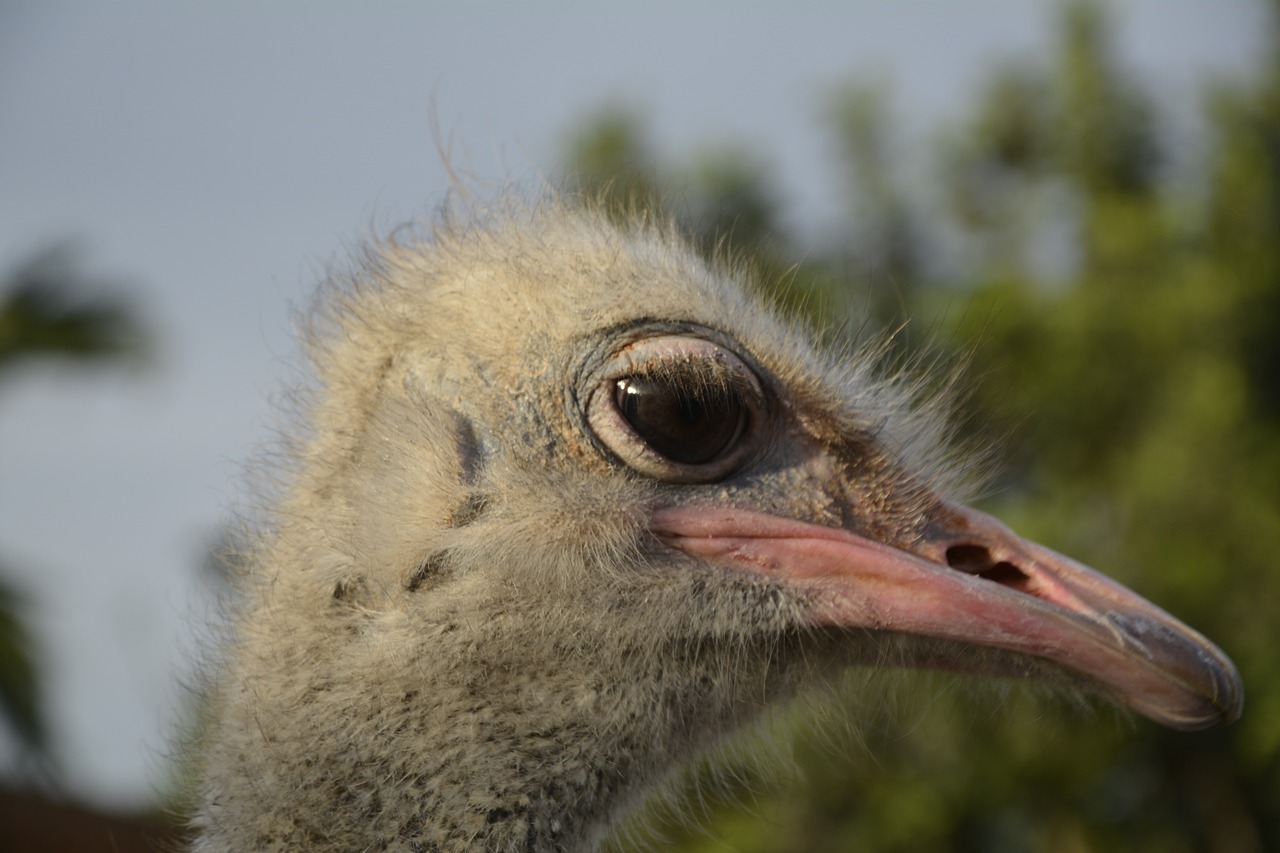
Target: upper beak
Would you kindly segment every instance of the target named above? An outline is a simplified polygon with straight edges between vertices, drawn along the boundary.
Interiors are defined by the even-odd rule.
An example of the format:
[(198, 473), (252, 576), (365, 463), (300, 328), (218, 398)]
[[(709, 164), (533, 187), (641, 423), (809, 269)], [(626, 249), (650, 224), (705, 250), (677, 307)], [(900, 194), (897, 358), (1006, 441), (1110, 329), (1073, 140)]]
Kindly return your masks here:
[(1014, 651), (1053, 661), (1092, 679), (1133, 709), (1166, 726), (1191, 730), (1238, 719), (1243, 705), (1243, 687), (1234, 665), (1213, 643), (1151, 603), (1086, 566), (1022, 538), (991, 517), (967, 508), (942, 504), (919, 540), (903, 548), (891, 547), (850, 532), (745, 510), (690, 507), (661, 508), (652, 513), (651, 528), (663, 541), (695, 557), (771, 577), (811, 593), (811, 614), (816, 623), (913, 634)]

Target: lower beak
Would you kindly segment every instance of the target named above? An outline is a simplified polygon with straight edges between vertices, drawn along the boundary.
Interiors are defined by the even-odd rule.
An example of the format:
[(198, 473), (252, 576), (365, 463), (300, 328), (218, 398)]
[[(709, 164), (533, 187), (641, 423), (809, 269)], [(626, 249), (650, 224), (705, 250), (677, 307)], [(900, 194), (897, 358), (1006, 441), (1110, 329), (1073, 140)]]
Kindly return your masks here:
[(901, 550), (845, 531), (745, 510), (686, 507), (657, 509), (651, 516), (651, 530), (664, 542), (696, 558), (765, 576), (805, 592), (815, 624), (910, 634), (1011, 651), (1052, 661), (1091, 679), (1128, 706), (1161, 724), (1188, 731), (1238, 719), (1244, 702), (1240, 677), (1230, 660), (1209, 640), (1136, 594), (1087, 567), (1020, 537), (991, 517), (967, 508), (943, 505), (918, 541)]

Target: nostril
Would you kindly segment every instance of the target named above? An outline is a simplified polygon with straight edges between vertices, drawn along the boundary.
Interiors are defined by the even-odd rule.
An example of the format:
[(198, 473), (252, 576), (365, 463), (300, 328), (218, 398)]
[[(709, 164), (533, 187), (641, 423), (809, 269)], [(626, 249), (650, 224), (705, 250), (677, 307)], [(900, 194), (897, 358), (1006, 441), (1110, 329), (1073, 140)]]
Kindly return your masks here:
[(980, 574), (992, 568), (992, 559), (987, 548), (977, 545), (964, 544), (949, 547), (946, 552), (947, 563), (951, 568), (971, 574)]
[(951, 568), (986, 579), (1001, 585), (1024, 592), (1031, 592), (1031, 579), (1026, 573), (1012, 563), (1005, 561), (995, 561), (988, 549), (982, 545), (963, 544), (953, 546), (947, 549), (946, 554), (947, 563)]
[(1030, 577), (1011, 562), (999, 562), (987, 570), (978, 572), (980, 577), (1024, 592), (1030, 592)]

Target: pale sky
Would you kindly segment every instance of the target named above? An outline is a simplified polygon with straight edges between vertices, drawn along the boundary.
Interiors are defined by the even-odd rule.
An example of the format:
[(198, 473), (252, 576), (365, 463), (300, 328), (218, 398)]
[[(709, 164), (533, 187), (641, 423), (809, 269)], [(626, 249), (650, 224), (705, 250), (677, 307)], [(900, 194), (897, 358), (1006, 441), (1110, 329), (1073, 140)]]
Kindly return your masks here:
[[(531, 185), (560, 168), (567, 140), (614, 100), (637, 106), (660, 150), (674, 159), (696, 147), (736, 141), (773, 166), (790, 225), (809, 230), (834, 214), (836, 194), (822, 183), (831, 163), (818, 119), (824, 92), (845, 81), (890, 80), (897, 114), (909, 130), (926, 131), (962, 114), (994, 61), (1044, 54), (1057, 3), (1046, 0), (855, 0), (851, 2), (566, 2), (304, 3), (10, 2), (0, 5), (0, 274), (43, 247), (69, 239), (82, 249), (81, 270), (122, 284), (158, 337), (155, 362), (144, 372), (40, 366), (0, 381), (0, 558), (31, 604), (56, 747), (72, 793), (110, 807), (143, 807), (165, 781), (167, 741), (188, 698), (179, 685), (197, 652), (193, 630), (214, 612), (198, 572), (207, 543), (242, 495), (242, 468), (279, 422), (272, 407), (296, 362), (290, 321), (329, 263), (366, 233), (432, 212), (448, 187), (430, 130), (432, 114), (467, 171), (493, 185)], [(1120, 58), (1173, 109), (1187, 110), (1209, 79), (1240, 80), (1261, 55), (1268, 20), (1263, 0), (1125, 0), (1115, 5)], [(0, 736), (0, 778), (12, 777), (13, 752)]]

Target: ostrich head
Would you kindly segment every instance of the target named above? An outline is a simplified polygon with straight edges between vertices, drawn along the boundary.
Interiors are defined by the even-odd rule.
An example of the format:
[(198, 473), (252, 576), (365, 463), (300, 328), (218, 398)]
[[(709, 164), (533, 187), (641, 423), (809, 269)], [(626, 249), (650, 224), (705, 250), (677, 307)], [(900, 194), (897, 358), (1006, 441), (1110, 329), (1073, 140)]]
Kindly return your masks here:
[(1084, 685), (1167, 726), (1194, 729), (1237, 717), (1243, 699), (1236, 670), (1209, 641), (1119, 585), (951, 500), (940, 419), (855, 357), (831, 357), (747, 292), (732, 272), (709, 268), (662, 227), (616, 228), (597, 215), (550, 201), (447, 222), (425, 237), (375, 247), (349, 281), (330, 287), (307, 338), (317, 379), (279, 496), (251, 552), (245, 607), (219, 674), (197, 850), (592, 850), (617, 817), (675, 768), (779, 701), (848, 667), (882, 665), (936, 667)]

